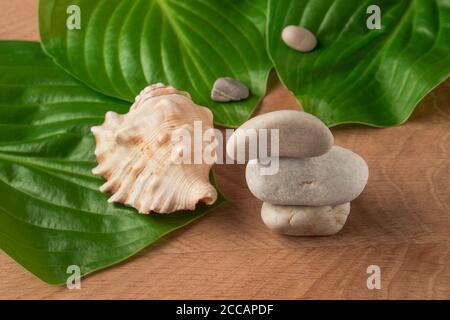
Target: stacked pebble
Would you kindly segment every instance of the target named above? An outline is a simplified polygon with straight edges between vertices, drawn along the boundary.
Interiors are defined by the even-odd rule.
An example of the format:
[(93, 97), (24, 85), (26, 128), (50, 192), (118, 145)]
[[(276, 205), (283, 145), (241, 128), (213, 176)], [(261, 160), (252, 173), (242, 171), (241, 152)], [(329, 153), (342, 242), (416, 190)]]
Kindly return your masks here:
[(350, 202), (360, 195), (368, 181), (368, 168), (366, 162), (358, 155), (347, 149), (333, 145), (334, 139), (330, 130), (319, 119), (308, 113), (297, 111), (284, 110), (268, 113), (251, 119), (233, 133), (227, 144), (227, 153), (232, 159), (236, 159), (237, 151), (244, 147), (248, 151), (248, 139), (243, 138), (247, 130), (274, 129), (279, 129), (279, 171), (273, 175), (260, 175), (260, 169), (267, 163), (262, 159), (249, 159), (246, 171), (246, 178), (248, 186), (253, 195), (264, 202), (261, 213), (264, 223), (272, 230), (278, 233), (290, 235), (305, 236), (331, 235), (340, 231), (345, 223), (350, 211)]

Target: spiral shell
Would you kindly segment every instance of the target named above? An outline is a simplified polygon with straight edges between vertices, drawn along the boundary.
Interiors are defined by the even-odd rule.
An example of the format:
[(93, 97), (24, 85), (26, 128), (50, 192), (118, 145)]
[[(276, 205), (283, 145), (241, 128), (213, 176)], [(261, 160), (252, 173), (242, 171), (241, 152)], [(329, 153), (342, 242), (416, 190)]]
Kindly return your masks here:
[(91, 172), (108, 180), (99, 190), (113, 194), (108, 201), (120, 203), (136, 208), (140, 213), (170, 213), (182, 210), (195, 210), (197, 203), (202, 202), (209, 205), (214, 203), (217, 198), (217, 190), (209, 183), (209, 174), (212, 164), (205, 163), (197, 164), (174, 163), (171, 159), (177, 145), (172, 138), (176, 130), (184, 129), (193, 132), (194, 122), (198, 121), (202, 122), (202, 130), (213, 128), (213, 116), (210, 110), (195, 104), (188, 93), (179, 91), (175, 88), (159, 84), (155, 84), (144, 89), (136, 99), (129, 112), (123, 116), (113, 112), (107, 112), (104, 124), (91, 129), (96, 141), (96, 147), (95, 154), (99, 165)]

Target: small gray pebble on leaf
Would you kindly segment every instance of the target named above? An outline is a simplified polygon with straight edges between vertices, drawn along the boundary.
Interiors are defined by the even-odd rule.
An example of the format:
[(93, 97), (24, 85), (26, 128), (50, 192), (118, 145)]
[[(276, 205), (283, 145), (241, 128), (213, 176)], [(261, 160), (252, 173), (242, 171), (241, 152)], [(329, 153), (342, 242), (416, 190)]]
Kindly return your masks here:
[(211, 94), (211, 100), (218, 102), (223, 102), (238, 101), (243, 100), (248, 98), (250, 94), (249, 88), (237, 80), (227, 77), (223, 77), (225, 78), (220, 78), (215, 81)]

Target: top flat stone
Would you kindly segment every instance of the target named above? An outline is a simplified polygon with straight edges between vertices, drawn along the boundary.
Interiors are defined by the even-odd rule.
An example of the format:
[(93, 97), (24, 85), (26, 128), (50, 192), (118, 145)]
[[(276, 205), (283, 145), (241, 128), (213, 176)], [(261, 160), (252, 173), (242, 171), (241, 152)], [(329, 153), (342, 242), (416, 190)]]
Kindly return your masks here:
[[(321, 156), (330, 150), (334, 143), (333, 135), (326, 125), (318, 118), (308, 113), (294, 110), (282, 110), (264, 114), (253, 118), (246, 122), (234, 132), (227, 142), (227, 153), (230, 158), (234, 160), (238, 160), (245, 156), (246, 161), (258, 158), (264, 158), (261, 153), (268, 156), (275, 156), (271, 151), (272, 145), (270, 135), (270, 130), (275, 129), (279, 129), (279, 156), (299, 158)], [(260, 146), (259, 133), (261, 129), (268, 129), (267, 145), (267, 150), (260, 150)], [(251, 145), (254, 152), (248, 152)], [(252, 139), (258, 142), (251, 144)]]

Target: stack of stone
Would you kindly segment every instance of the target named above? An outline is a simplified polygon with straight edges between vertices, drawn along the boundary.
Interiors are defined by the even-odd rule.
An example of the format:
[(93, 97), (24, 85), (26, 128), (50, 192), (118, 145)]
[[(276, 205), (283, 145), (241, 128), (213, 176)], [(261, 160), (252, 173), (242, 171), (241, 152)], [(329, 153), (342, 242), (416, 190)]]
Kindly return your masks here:
[[(268, 157), (264, 159), (246, 154), (248, 162), (246, 172), (246, 178), (250, 191), (259, 199), (264, 201), (261, 214), (264, 222), (271, 230), (282, 234), (302, 236), (331, 235), (340, 231), (344, 225), (350, 212), (350, 202), (360, 195), (368, 181), (368, 168), (366, 163), (360, 156), (345, 148), (334, 146), (334, 139), (330, 130), (317, 118), (305, 112), (285, 110), (261, 115), (250, 120), (234, 132), (227, 144), (227, 153), (232, 159), (236, 159), (238, 150), (249, 149), (248, 133), (252, 131), (258, 132), (262, 129), (279, 129), (279, 158), (275, 159), (270, 152), (271, 145), (269, 140), (267, 153)], [(266, 175), (260, 174), (268, 163), (273, 163), (278, 159), (279, 166), (276, 174)]]

